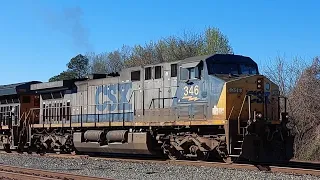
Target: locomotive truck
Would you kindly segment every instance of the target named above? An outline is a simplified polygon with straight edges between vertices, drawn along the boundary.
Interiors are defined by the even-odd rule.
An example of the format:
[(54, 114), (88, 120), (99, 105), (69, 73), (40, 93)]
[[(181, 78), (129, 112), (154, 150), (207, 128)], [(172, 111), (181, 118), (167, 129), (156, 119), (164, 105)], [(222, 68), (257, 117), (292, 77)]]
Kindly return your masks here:
[(7, 152), (16, 151), (38, 152), (42, 154), (48, 152), (71, 153), (124, 154), (151, 155), (160, 155), (172, 159), (189, 159), (206, 160), (210, 157), (216, 157), (228, 162), (233, 161), (236, 157), (259, 162), (274, 159), (289, 159), (291, 153), (287, 153), (290, 146), (289, 131), (286, 127), (288, 118), (285, 105), (281, 104), (285, 98), (279, 96), (279, 90), (278, 86), (260, 73), (256, 62), (249, 57), (231, 54), (211, 54), (213, 55), (190, 57), (182, 60), (125, 68), (118, 72), (107, 74), (92, 74), (85, 78), (50, 82), (34, 81), (0, 86), (0, 147)]

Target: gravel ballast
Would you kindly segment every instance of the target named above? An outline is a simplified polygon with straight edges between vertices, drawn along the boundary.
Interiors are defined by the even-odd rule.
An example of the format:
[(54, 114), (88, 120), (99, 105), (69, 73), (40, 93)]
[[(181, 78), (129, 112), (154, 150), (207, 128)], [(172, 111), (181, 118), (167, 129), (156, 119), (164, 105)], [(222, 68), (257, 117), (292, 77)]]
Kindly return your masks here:
[(83, 175), (111, 178), (121, 180), (131, 180), (140, 179), (138, 180), (149, 179), (155, 180), (162, 179), (170, 180), (183, 179), (192, 179), (196, 180), (209, 179), (239, 179), (243, 180), (248, 179), (252, 180), (257, 179), (273, 179), (296, 180), (301, 179), (308, 180), (319, 179), (319, 177), (304, 175), (294, 175), (278, 173), (270, 173), (246, 170), (238, 170), (208, 167), (166, 164), (162, 163), (140, 162), (133, 162), (112, 160), (108, 159), (106, 160), (90, 158), (91, 159), (83, 159), (77, 158), (73, 159), (67, 158), (45, 157), (29, 155), (13, 154), (8, 155), (4, 154), (0, 154), (0, 162), (1, 164), (17, 166), (29, 168), (34, 168), (54, 171), (72, 173)]

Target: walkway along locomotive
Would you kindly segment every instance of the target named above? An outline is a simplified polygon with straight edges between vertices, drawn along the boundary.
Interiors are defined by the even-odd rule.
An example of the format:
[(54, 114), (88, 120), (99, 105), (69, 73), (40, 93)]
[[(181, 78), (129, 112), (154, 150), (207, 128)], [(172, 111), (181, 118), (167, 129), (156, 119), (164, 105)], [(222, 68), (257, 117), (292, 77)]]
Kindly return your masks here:
[(291, 155), (288, 151), (291, 145), (286, 127), (287, 119), (287, 111), (280, 112), (280, 99), (278, 86), (260, 73), (257, 64), (249, 57), (230, 54), (215, 54), (213, 55), (192, 57), (177, 61), (127, 68), (118, 73), (106, 74), (93, 74), (86, 78), (42, 83), (37, 81), (8, 85), (0, 87), (0, 95), (1, 99), (0, 110), (1, 130), (0, 141), (3, 149), (8, 152), (12, 150), (25, 151), (36, 151), (40, 153), (53, 152), (69, 153), (75, 151), (81, 153), (102, 153), (164, 155), (172, 159), (191, 158), (205, 160), (210, 156), (218, 157), (226, 161), (233, 157), (241, 157), (253, 161), (262, 161), (274, 159), (288, 159)]

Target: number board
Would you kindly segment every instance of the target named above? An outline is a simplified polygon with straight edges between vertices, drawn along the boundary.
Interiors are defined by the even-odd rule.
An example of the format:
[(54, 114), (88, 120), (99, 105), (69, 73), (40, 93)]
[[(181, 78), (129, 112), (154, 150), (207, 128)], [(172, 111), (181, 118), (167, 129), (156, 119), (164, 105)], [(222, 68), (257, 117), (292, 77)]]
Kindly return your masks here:
[(232, 87), (228, 89), (228, 93), (242, 93), (243, 89), (242, 88)]
[(196, 101), (200, 99), (199, 97), (200, 91), (199, 85), (187, 85), (183, 87), (183, 95), (182, 99), (190, 101)]

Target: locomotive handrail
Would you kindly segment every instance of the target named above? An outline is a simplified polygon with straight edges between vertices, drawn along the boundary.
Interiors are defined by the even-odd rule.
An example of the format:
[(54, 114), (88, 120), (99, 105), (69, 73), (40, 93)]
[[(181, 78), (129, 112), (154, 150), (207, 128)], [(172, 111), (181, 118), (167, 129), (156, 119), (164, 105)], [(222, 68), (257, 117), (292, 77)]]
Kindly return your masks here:
[[(135, 93), (137, 90), (132, 90), (132, 92), (129, 99), (128, 103), (130, 104), (132, 99), (132, 95), (134, 98), (135, 99)], [(136, 114), (135, 105), (135, 100), (134, 101), (133, 103), (134, 103), (133, 107), (133, 111), (134, 115)], [(134, 96), (133, 96), (133, 95), (134, 95)]]
[[(55, 106), (47, 107), (33, 108), (29, 109), (33, 111), (38, 110), (46, 110), (44, 111), (48, 110), (52, 111), (47, 115), (46, 113), (40, 116), (41, 113), (39, 112), (40, 121), (39, 124), (46, 124), (46, 122), (50, 124), (51, 125), (53, 121), (64, 124), (64, 123), (68, 123), (70, 120), (70, 124), (75, 120), (77, 120), (82, 126), (83, 120), (82, 118), (86, 118), (87, 122), (88, 120), (88, 114), (86, 113), (89, 109), (91, 107), (95, 108), (100, 105), (105, 105), (109, 107), (112, 107), (109, 105), (115, 105), (118, 107), (122, 106), (124, 108), (121, 110), (117, 110), (117, 114), (122, 114), (122, 120), (124, 123), (125, 113), (132, 113), (132, 109), (129, 109), (129, 112), (126, 112), (125, 105), (127, 104), (131, 104), (133, 103), (126, 102), (122, 102), (120, 103), (110, 103), (87, 105), (69, 106), (53, 107)], [(95, 116), (94, 119), (95, 123), (100, 122), (99, 116), (111, 113), (111, 109), (109, 111), (107, 107), (107, 112), (98, 113), (90, 114)], [(66, 109), (67, 112), (63, 111), (63, 114), (59, 114), (61, 109)], [(55, 110), (53, 114), (52, 110)], [(120, 121), (120, 115), (118, 118), (119, 118)], [(75, 119), (73, 118), (76, 117)]]
[(130, 103), (133, 95), (136, 90), (132, 90), (128, 103)]
[[(168, 97), (162, 98), (164, 97), (160, 98), (152, 98), (151, 101), (149, 108), (150, 109), (151, 109), (151, 105), (154, 104), (154, 100), (163, 100), (163, 105), (162, 103), (163, 107), (161, 108), (164, 108), (164, 100), (170, 99), (174, 99), (178, 97)], [(160, 107), (159, 106), (159, 108), (160, 108)]]
[(27, 112), (23, 112), (21, 116), (20, 117), (19, 121), (22, 120), (26, 113)]
[(31, 115), (27, 116), (29, 117), (29, 121), (28, 121), (30, 125), (31, 123), (31, 127), (33, 127), (33, 125), (35, 122), (35, 114), (36, 116), (35, 111), (38, 110), (39, 110), (39, 116), (40, 114), (40, 109), (30, 109)]
[[(21, 115), (19, 114), (21, 114), (19, 110), (20, 109), (20, 105), (11, 105), (11, 106), (1, 106), (3, 107), (7, 107), (5, 110), (0, 111), (0, 127), (2, 127), (4, 125), (9, 125), (10, 122), (8, 122), (13, 115), (16, 119), (17, 120), (21, 119)], [(12, 108), (13, 108), (16, 108), (17, 112), (12, 112)], [(9, 107), (10, 107), (11, 107), (10, 109)]]
[(228, 117), (228, 122), (230, 120), (233, 110), (234, 110), (234, 106), (232, 106), (232, 108)]
[(248, 96), (249, 95), (245, 95), (243, 100), (242, 103), (239, 113), (238, 118), (238, 135), (240, 132), (240, 117), (242, 113), (245, 101)]
[[(120, 103), (115, 103), (95, 104), (91, 105), (63, 106), (56, 107), (54, 106), (48, 107), (32, 108), (31, 117), (29, 114), (30, 121), (28, 121), (32, 124), (42, 124), (43, 126), (46, 124), (60, 124), (68, 126), (74, 123), (80, 123), (81, 125), (84, 123), (90, 123), (109, 122), (117, 121), (125, 123), (127, 115), (130, 116), (130, 114), (134, 113), (133, 108), (126, 109), (126, 105), (133, 103), (123, 102), (125, 103)], [(105, 108), (104, 111), (97, 111), (90, 113), (88, 112), (96, 109), (94, 108), (102, 104)], [(204, 117), (192, 117), (200, 115), (193, 114), (195, 115), (189, 115), (191, 119), (195, 118), (196, 119), (206, 119), (206, 114), (203, 114)], [(159, 100), (170, 100), (178, 98), (176, 97), (168, 97), (162, 98), (153, 98), (154, 100), (158, 99)], [(121, 109), (110, 110), (111, 105), (119, 106), (119, 108), (124, 107)], [(39, 120), (32, 119), (39, 115)], [(207, 105), (203, 105), (204, 108)], [(181, 111), (178, 108), (177, 111)], [(93, 108), (92, 110), (89, 108)]]

